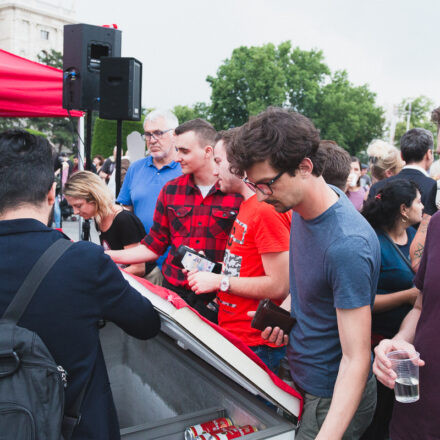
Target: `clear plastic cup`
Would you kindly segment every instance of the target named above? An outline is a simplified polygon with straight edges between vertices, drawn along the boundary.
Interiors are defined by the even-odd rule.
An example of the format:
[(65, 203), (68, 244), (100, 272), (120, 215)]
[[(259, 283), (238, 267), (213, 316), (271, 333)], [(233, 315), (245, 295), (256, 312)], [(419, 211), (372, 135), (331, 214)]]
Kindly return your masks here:
[(395, 372), (397, 376), (394, 389), (396, 400), (403, 403), (411, 403), (419, 400), (419, 367), (418, 363), (419, 357), (419, 353), (416, 352), (414, 355), (410, 356), (407, 352), (402, 350), (403, 351), (394, 351), (387, 354), (387, 358), (392, 362), (392, 368)]

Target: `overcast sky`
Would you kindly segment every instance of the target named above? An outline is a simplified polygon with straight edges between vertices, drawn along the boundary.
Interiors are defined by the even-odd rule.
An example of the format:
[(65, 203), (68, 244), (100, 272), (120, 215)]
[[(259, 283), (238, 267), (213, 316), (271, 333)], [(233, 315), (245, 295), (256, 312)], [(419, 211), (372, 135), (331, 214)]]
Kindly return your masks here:
[(207, 75), (214, 75), (223, 60), (230, 57), (233, 49), (242, 45), (260, 45), (270, 42), (277, 44), (288, 39), (305, 51), (314, 48), (323, 50), (325, 61), (332, 70), (346, 69), (350, 80), (357, 85), (368, 83), (371, 90), (377, 93), (379, 103), (387, 107), (399, 103), (403, 97), (413, 97), (423, 94), (431, 98), (436, 105), (440, 105), (440, 58), (438, 54), (440, 43), (440, 0), (305, 0), (159, 0), (155, 1), (113, 0), (77, 0), (77, 18), (79, 22), (97, 25), (116, 23), (122, 32), (122, 56), (135, 57), (143, 63), (143, 107), (172, 107), (176, 105), (191, 105), (198, 101), (209, 101), (210, 89), (205, 80)]

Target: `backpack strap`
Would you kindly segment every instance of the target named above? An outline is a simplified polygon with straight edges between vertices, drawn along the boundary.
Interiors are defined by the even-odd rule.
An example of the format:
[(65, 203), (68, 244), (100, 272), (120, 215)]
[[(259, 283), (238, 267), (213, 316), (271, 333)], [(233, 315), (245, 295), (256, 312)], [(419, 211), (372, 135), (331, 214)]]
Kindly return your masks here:
[(76, 427), (78, 426), (81, 420), (81, 409), (84, 398), (94, 372), (94, 367), (88, 378), (86, 383), (81, 390), (78, 396), (73, 404), (69, 409), (65, 411), (62, 422), (62, 426), (61, 429), (64, 440), (70, 440)]
[(50, 246), (41, 256), (37, 261), (25, 279), (1, 318), (17, 324), (31, 300), (34, 294), (47, 274), (58, 260), (71, 245), (74, 243), (65, 239), (59, 239)]

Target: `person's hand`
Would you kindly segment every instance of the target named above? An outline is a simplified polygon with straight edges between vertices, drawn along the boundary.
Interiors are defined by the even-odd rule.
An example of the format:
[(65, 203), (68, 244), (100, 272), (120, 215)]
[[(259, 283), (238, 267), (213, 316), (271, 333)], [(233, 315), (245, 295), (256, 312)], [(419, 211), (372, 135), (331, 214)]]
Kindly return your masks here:
[[(266, 340), (278, 346), (284, 345), (288, 345), (289, 338), (287, 334), (283, 334), (285, 332), (278, 327), (273, 328), (269, 326), (264, 329), (261, 333), (261, 337)], [(256, 311), (250, 311), (246, 314), (252, 318), (255, 316)]]
[[(391, 369), (392, 364), (386, 355), (392, 351), (401, 350), (406, 351), (409, 356), (415, 356), (416, 351), (413, 345), (403, 340), (395, 340), (383, 339), (375, 349), (375, 357), (373, 365), (373, 371), (379, 381), (389, 388), (393, 389), (395, 384), (395, 380), (397, 377), (396, 373)], [(424, 360), (418, 359), (418, 365), (421, 366), (425, 365)]]
[(221, 275), (208, 272), (203, 272), (195, 270), (188, 273), (187, 276), (189, 286), (195, 294), (200, 294), (212, 292), (219, 290), (220, 286), (221, 279)]
[(414, 287), (408, 290), (407, 303), (408, 303), (413, 306), (420, 292), (419, 289), (418, 289)]

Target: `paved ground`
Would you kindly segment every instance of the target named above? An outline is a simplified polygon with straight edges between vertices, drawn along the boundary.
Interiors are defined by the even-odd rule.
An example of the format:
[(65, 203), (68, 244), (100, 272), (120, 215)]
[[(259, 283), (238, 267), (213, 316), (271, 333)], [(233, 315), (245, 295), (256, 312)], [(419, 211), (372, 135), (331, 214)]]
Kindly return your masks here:
[[(62, 226), (63, 232), (68, 236), (74, 241), (78, 241), (81, 235), (80, 232), (80, 221), (72, 221), (63, 221)], [(91, 223), (91, 240), (95, 243), (99, 244), (99, 239), (98, 234), (95, 228), (93, 220)]]

